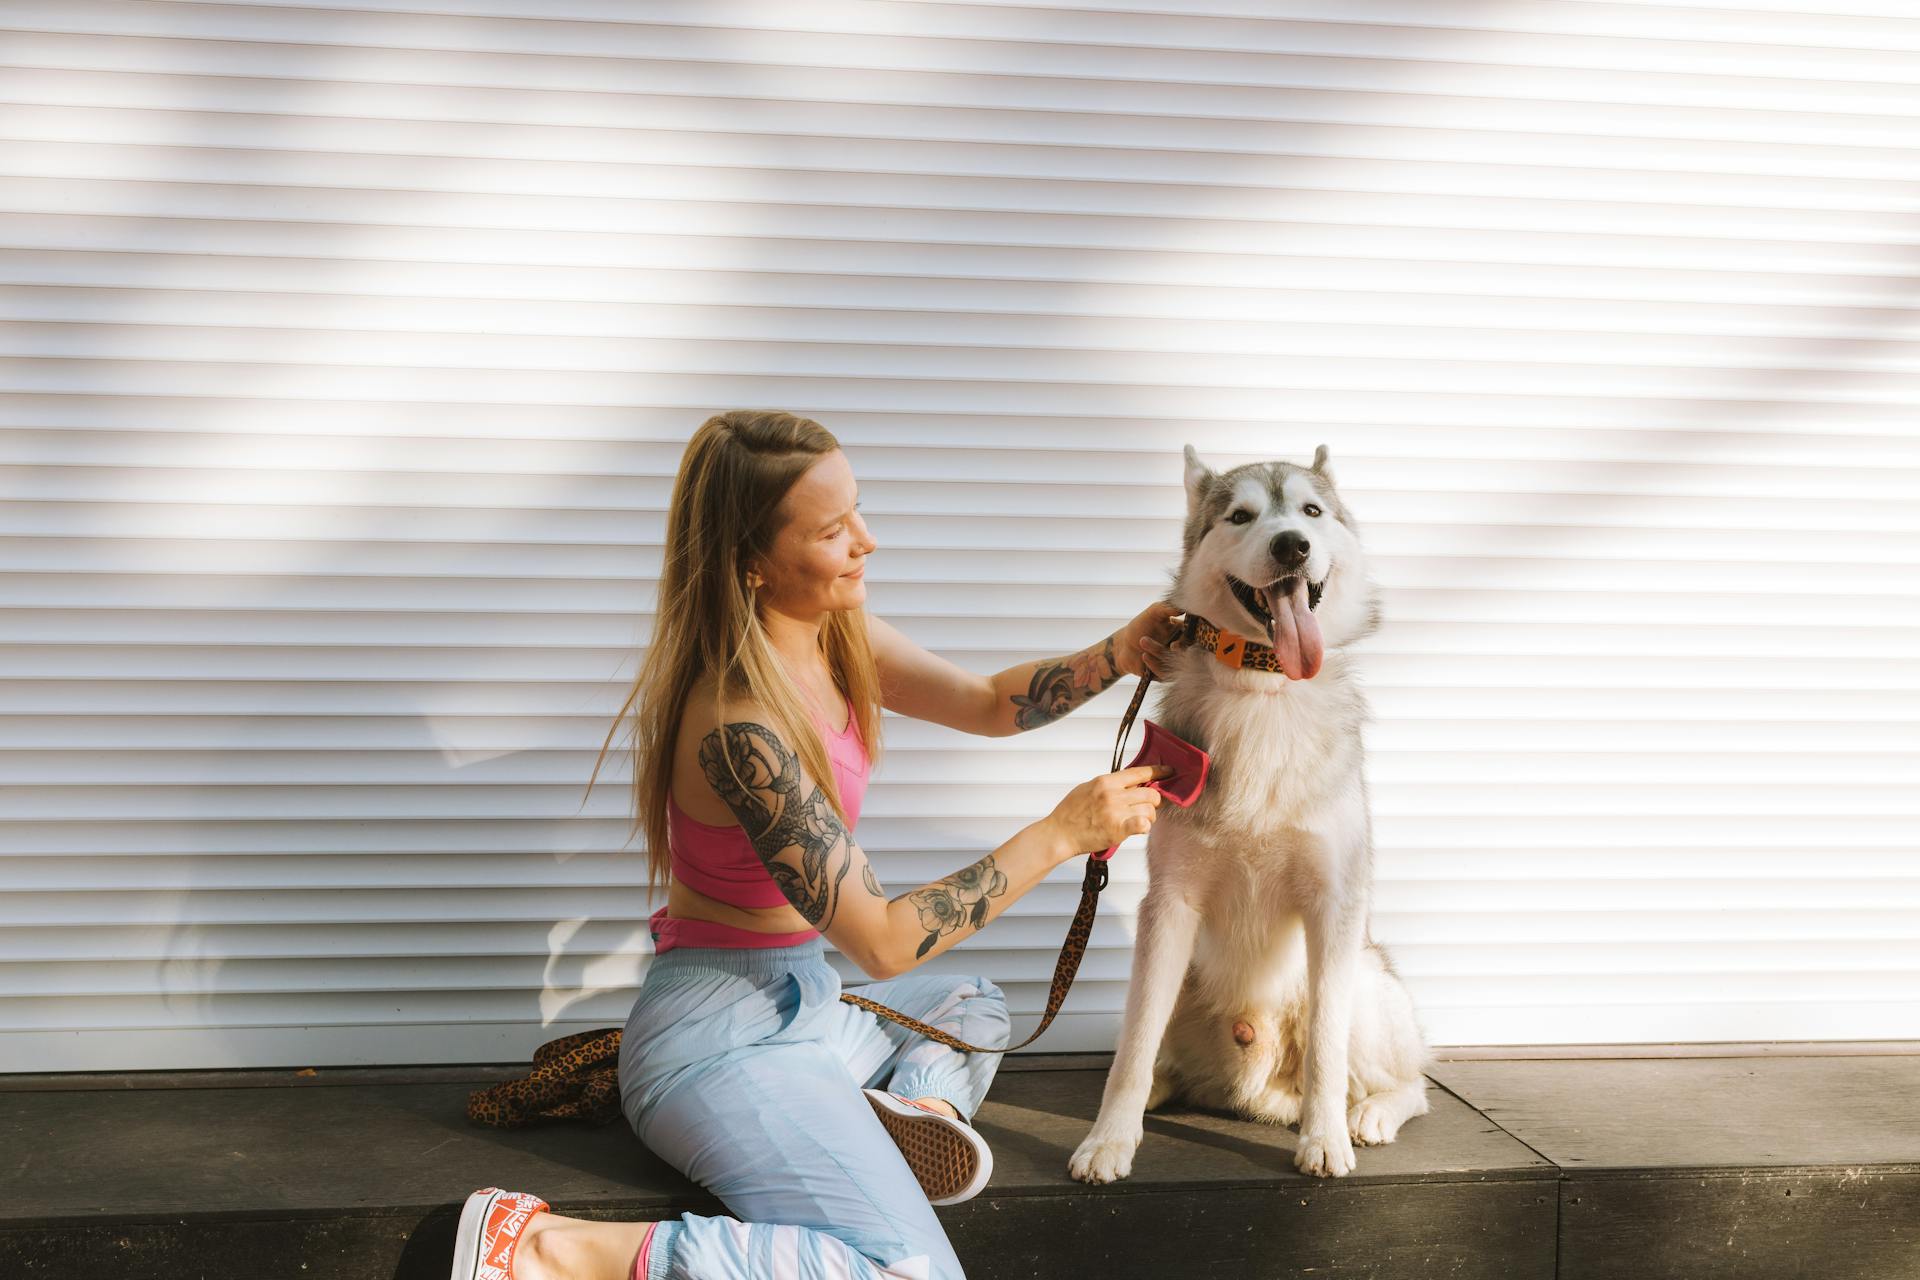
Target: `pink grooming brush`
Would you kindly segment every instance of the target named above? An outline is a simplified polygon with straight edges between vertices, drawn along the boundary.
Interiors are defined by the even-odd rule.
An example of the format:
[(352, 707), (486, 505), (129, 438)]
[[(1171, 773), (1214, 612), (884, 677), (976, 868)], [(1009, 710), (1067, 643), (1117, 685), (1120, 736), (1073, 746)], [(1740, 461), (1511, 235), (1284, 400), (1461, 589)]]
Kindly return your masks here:
[[(1145, 729), (1142, 746), (1127, 768), (1150, 764), (1170, 766), (1174, 771), (1169, 776), (1146, 783), (1181, 808), (1190, 807), (1203, 791), (1210, 761), (1206, 752), (1148, 719), (1144, 721)], [(1108, 860), (1118, 848), (1118, 844), (1090, 856), (1097, 860)]]

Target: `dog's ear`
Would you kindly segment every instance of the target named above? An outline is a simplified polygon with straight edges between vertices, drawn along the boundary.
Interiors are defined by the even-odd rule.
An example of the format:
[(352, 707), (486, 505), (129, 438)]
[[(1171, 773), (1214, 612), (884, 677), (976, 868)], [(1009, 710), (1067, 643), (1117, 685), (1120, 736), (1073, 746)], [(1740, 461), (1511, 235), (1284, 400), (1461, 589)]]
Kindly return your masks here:
[(1184, 480), (1189, 509), (1194, 509), (1202, 500), (1215, 473), (1203, 462), (1190, 443), (1183, 446), (1185, 463)]
[(1317, 448), (1309, 468), (1318, 473), (1330, 483), (1335, 480), (1328, 465), (1329, 452), (1327, 444), (1322, 443)]

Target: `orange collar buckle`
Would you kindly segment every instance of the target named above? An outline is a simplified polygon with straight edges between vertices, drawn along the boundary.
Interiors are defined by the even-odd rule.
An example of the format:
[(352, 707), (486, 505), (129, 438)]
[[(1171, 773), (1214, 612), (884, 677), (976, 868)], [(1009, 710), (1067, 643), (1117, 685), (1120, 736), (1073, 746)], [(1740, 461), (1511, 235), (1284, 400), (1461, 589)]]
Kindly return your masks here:
[(1246, 638), (1224, 628), (1218, 628), (1214, 649), (1215, 656), (1223, 664), (1235, 670), (1241, 669), (1244, 662), (1247, 648)]

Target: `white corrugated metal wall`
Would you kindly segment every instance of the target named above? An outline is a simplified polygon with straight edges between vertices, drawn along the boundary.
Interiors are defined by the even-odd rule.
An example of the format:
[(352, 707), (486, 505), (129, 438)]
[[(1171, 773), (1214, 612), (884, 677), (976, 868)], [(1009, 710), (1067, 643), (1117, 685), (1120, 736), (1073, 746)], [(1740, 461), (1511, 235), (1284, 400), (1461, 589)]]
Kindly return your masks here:
[[(45, 3), (0, 4), (0, 583), (7, 627), (0, 656), (0, 1071), (517, 1060), (553, 1034), (621, 1022), (648, 956), (637, 849), (625, 849), (624, 766), (579, 804), (593, 758), (647, 635), (663, 508), (683, 441), (714, 408), (780, 405), (822, 418), (848, 445), (877, 537), (871, 605), (926, 646), (981, 672), (1081, 648), (1152, 599), (1178, 546), (1183, 442), (1221, 466), (1328, 445), (1385, 585), (1389, 627), (1368, 644), (1378, 875), (1376, 918), (1437, 1045), (1920, 1037), (1920, 770), (1920, 433), (1914, 428), (1920, 25), (1908, 0), (1828, 6), (1343, 0), (1258, 7), (443, 0), (430, 15), (379, 4)], [(1104, 766), (1131, 681), (1059, 725), (991, 742), (896, 718), (859, 834), (896, 894), (966, 864)], [(988, 972), (1034, 1014), (1079, 881), (1066, 867), (935, 967)], [(1143, 869), (1138, 839), (1123, 851), (1081, 979), (1042, 1050), (1111, 1047)]]

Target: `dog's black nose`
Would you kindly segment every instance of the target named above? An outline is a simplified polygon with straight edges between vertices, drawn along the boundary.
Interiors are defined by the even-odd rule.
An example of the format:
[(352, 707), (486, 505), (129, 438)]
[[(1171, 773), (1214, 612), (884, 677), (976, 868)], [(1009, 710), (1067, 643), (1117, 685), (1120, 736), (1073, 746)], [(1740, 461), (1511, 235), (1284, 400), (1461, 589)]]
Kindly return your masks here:
[(1310, 545), (1309, 540), (1297, 530), (1286, 530), (1275, 536), (1270, 545), (1270, 553), (1275, 563), (1283, 569), (1297, 568), (1306, 561)]

